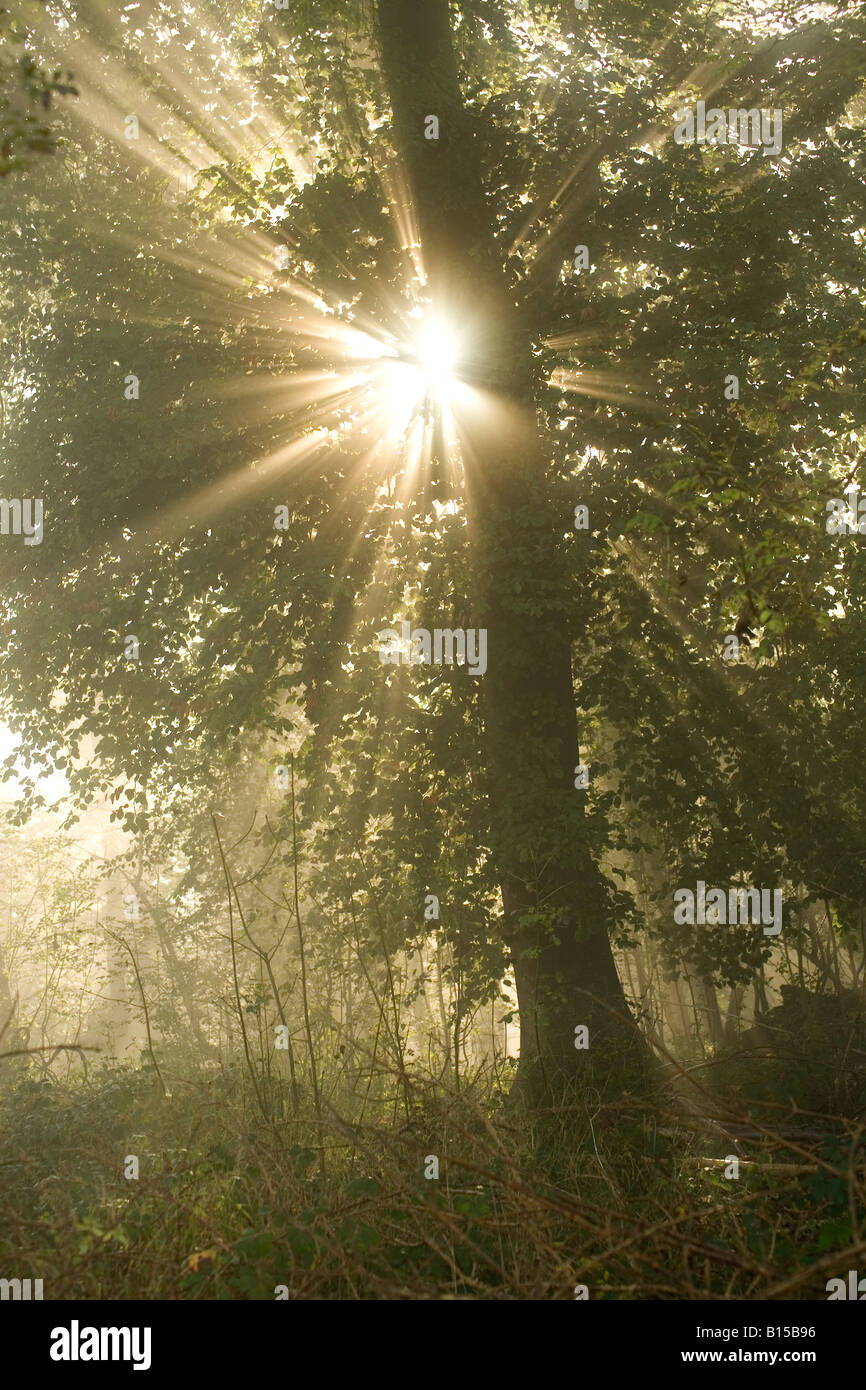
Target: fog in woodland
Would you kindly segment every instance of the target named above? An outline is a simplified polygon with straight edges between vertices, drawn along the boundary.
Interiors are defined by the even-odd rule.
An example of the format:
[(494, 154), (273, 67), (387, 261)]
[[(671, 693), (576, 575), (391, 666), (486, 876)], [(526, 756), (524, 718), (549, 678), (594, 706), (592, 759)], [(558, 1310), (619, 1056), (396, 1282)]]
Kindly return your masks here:
[(856, 1298), (866, 1267), (866, 799), (861, 732), (866, 680), (866, 394), (866, 5), (775, 0), (358, 0), (135, 0), (127, 6), (20, 0), (0, 14), (0, 850), (0, 1296), (79, 1300), (590, 1300), (691, 1303)]

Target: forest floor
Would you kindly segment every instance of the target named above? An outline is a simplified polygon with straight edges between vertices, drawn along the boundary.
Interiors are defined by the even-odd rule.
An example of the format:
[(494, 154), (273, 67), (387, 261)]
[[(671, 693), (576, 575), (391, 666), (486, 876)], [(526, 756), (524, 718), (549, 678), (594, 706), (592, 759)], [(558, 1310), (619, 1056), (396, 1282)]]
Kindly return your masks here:
[(153, 1068), (109, 1064), (72, 1079), (6, 1078), (0, 1104), (0, 1269), (43, 1280), (46, 1299), (615, 1299), (668, 1300), (826, 1298), (826, 1282), (863, 1262), (865, 1220), (862, 1126), (832, 1117), (764, 1107), (759, 1117), (723, 1128), (669, 1097), (663, 1105), (569, 1110), (523, 1120), (470, 1087), (451, 1094), (433, 1085), (403, 1082), (386, 1099), (365, 1097), (362, 1118), (346, 1119), (332, 1099), (314, 1111), (305, 1095), (296, 1114), (284, 1089), (253, 1087), (240, 1071), (197, 1074), (164, 1096)]

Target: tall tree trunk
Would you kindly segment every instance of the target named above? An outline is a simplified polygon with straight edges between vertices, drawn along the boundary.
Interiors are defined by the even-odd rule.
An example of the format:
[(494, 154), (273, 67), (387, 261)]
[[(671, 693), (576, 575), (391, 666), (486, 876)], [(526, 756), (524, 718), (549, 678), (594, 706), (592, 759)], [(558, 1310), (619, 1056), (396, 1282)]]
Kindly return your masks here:
[[(579, 754), (569, 629), (563, 609), (568, 583), (560, 539), (570, 520), (553, 502), (545, 448), (535, 417), (532, 340), (498, 249), (484, 191), (480, 150), (471, 114), (461, 99), (446, 0), (377, 0), (383, 69), (392, 105), (395, 144), (406, 166), (431, 302), (436, 313), (461, 333), (458, 374), (468, 386), (453, 403), (464, 460), (478, 622), (488, 631), (488, 669), (484, 681), (487, 786), (491, 809), (492, 848), (502, 889), (506, 934), (514, 965), (521, 1023), (518, 1089), (532, 1101), (572, 1080), (597, 1083), (642, 1059), (644, 1051), (628, 1010), (610, 947), (608, 892), (585, 841), (581, 791), (573, 785)], [(589, 1030), (589, 1050), (575, 1050), (575, 1028), (583, 1023)], [(430, 139), (432, 115), (438, 119), (438, 139)]]
[(707, 1030), (711, 1041), (715, 1048), (722, 1043), (724, 1036), (722, 1021), (716, 990), (711, 978), (702, 974), (698, 979), (700, 990), (703, 995)]
[(130, 881), (153, 924), (173, 988), (182, 1001), (187, 1015), (190, 1031), (201, 1059), (211, 1058), (216, 1050), (205, 1038), (194, 993), (187, 983), (183, 967), (177, 956), (172, 938), (172, 924), (170, 918), (157, 897), (153, 897), (143, 886), (140, 878)]
[(733, 1045), (739, 1040), (741, 1017), (744, 989), (741, 985), (732, 986), (724, 1023), (723, 1036), (724, 1042), (728, 1045)]

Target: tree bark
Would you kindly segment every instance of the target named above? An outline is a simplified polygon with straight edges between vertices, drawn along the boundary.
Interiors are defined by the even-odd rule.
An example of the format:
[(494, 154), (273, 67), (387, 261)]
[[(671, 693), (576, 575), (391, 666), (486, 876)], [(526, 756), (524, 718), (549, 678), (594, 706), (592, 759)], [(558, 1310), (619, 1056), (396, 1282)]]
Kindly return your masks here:
[[(608, 890), (586, 843), (582, 792), (573, 786), (579, 754), (570, 636), (565, 608), (568, 582), (560, 538), (571, 521), (553, 501), (544, 441), (536, 424), (531, 327), (518, 309), (511, 276), (500, 254), (485, 196), (480, 142), (460, 91), (446, 0), (377, 0), (383, 71), (391, 100), (395, 143), (411, 189), (430, 301), (435, 313), (461, 333), (457, 374), (465, 385), (452, 402), (463, 454), (478, 622), (488, 631), (488, 668), (483, 680), (487, 789), (490, 801), (492, 850), (502, 890), (506, 937), (514, 965), (521, 1024), (517, 1092), (533, 1101), (591, 1081), (594, 1090), (613, 1074), (623, 1078), (644, 1061), (644, 1050), (628, 1009), (610, 948)], [(589, 1049), (577, 1050), (574, 1030), (583, 1023), (589, 1030)], [(425, 137), (431, 115), (439, 119), (438, 140)]]

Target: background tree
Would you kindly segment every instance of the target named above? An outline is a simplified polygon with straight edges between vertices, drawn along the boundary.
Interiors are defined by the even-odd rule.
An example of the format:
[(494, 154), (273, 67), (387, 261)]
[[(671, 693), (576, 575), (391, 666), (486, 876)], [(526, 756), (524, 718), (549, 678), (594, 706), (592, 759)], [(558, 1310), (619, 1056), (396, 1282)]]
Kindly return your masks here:
[(52, 153), (55, 148), (55, 136), (45, 114), (50, 111), (54, 96), (75, 95), (70, 74), (64, 74), (60, 67), (51, 72), (42, 68), (29, 46), (30, 36), (26, 28), (14, 19), (9, 10), (2, 8), (0, 12), (0, 177), (6, 177), (12, 170), (24, 168), (32, 154)]

